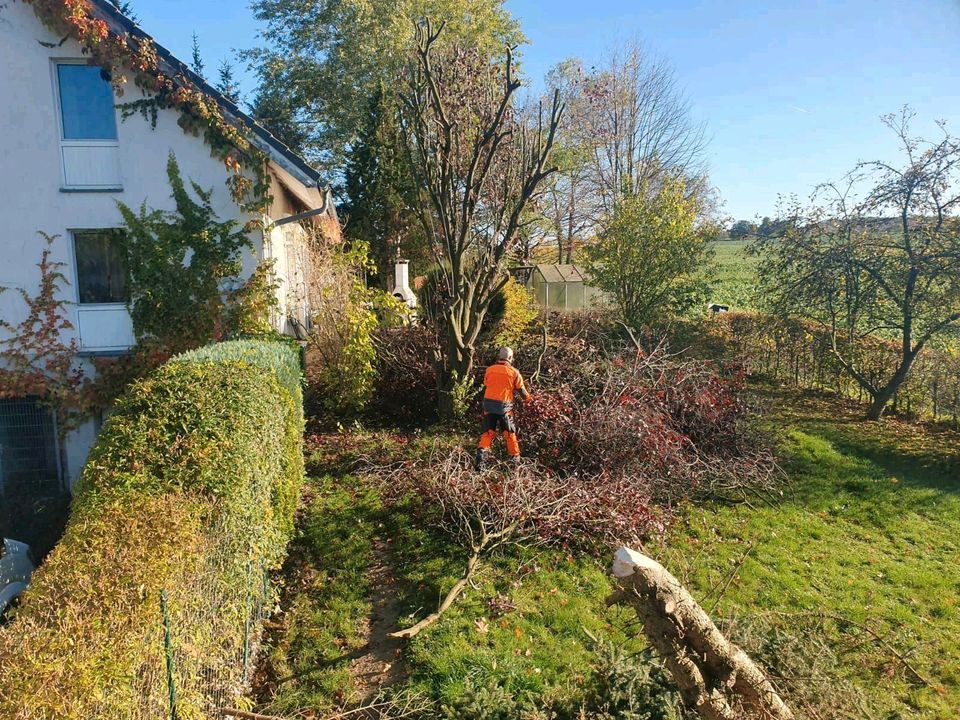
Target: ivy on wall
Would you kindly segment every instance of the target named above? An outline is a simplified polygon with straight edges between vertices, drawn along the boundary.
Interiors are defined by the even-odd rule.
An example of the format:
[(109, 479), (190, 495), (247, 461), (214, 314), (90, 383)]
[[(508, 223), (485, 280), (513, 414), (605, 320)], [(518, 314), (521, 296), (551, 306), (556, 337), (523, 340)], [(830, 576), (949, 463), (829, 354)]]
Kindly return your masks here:
[[(57, 411), (59, 429), (64, 433), (73, 426), (82, 405), (82, 390), (86, 381), (83, 371), (75, 362), (78, 347), (76, 341), (64, 342), (60, 333), (74, 329), (68, 318), (67, 301), (63, 300), (62, 288), (69, 283), (61, 270), (63, 263), (51, 261), (51, 247), (58, 237), (40, 233), (46, 243), (38, 266), (40, 273), (40, 286), (36, 295), (31, 295), (21, 288), (16, 289), (28, 310), (23, 320), (15, 324), (0, 317), (0, 399), (34, 396), (44, 397)], [(0, 288), (0, 293), (5, 292), (7, 288)]]
[(138, 112), (155, 124), (160, 110), (173, 109), (180, 112), (178, 124), (187, 133), (203, 137), (213, 156), (221, 159), (231, 174), (227, 183), (233, 198), (244, 212), (260, 215), (268, 208), (270, 184), (266, 154), (251, 144), (247, 130), (228, 120), (216, 100), (203, 91), (184, 74), (168, 75), (161, 70), (156, 48), (149, 39), (134, 38), (128, 33), (116, 33), (106, 21), (96, 17), (90, 0), (21, 0), (33, 7), (41, 22), (56, 33), (73, 38), (79, 43), (84, 54), (111, 72), (112, 83), (118, 96), (122, 96), (130, 80), (145, 94), (144, 98), (120, 105), (124, 120)]
[(127, 260), (127, 271), (131, 295), (129, 304), (135, 334), (139, 338), (153, 338), (165, 343), (179, 346), (200, 343), (219, 335), (226, 302), (220, 289), (225, 281), (235, 279), (242, 272), (241, 251), (251, 243), (235, 221), (219, 220), (211, 204), (211, 193), (191, 182), (194, 198), (187, 189), (174, 154), (170, 153), (167, 164), (167, 174), (176, 208), (174, 212), (150, 209), (144, 204), (136, 211), (122, 203), (117, 203), (126, 228), (119, 234)]
[(277, 309), (277, 284), (270, 264), (263, 264), (241, 285), (241, 253), (250, 240), (234, 220), (219, 220), (211, 204), (211, 192), (191, 181), (189, 191), (172, 152), (167, 162), (167, 174), (176, 208), (173, 212), (150, 209), (144, 204), (135, 211), (122, 203), (117, 203), (125, 224), (119, 236), (127, 262), (127, 285), (130, 291), (129, 306), (137, 343), (127, 356), (94, 360), (96, 379), (88, 388), (86, 405), (97, 408), (109, 405), (130, 382), (145, 375), (178, 353), (232, 337), (272, 333), (271, 316)]
[(126, 227), (117, 233), (127, 261), (127, 286), (130, 291), (129, 303), (137, 342), (128, 354), (117, 357), (90, 358), (96, 372), (89, 377), (77, 359), (78, 341), (63, 342), (62, 333), (74, 329), (62, 291), (68, 283), (60, 263), (51, 260), (51, 247), (58, 237), (40, 233), (47, 242), (39, 260), (40, 286), (36, 295), (18, 289), (27, 311), (24, 320), (15, 324), (0, 317), (0, 398), (39, 396), (56, 411), (61, 434), (72, 430), (84, 419), (112, 403), (133, 380), (143, 377), (176, 354), (231, 337), (271, 334), (271, 317), (277, 310), (276, 283), (270, 264), (262, 264), (245, 283), (240, 283), (241, 251), (250, 241), (234, 220), (219, 221), (210, 203), (210, 192), (191, 182), (193, 197), (183, 179), (174, 155), (169, 155), (167, 171), (177, 211), (172, 212), (153, 210), (144, 205), (136, 211), (119, 204)]

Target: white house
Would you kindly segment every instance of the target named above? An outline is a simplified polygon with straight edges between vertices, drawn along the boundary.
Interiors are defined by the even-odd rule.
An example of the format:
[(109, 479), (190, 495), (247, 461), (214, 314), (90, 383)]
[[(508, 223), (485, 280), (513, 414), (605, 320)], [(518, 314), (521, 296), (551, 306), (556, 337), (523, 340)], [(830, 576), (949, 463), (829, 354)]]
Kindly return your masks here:
[[(37, 232), (56, 236), (52, 259), (64, 264), (71, 317), (81, 356), (123, 353), (135, 342), (115, 252), (111, 252), (109, 235), (99, 231), (121, 226), (118, 200), (135, 209), (145, 202), (151, 208), (174, 209), (165, 170), (169, 152), (174, 152), (185, 178), (213, 191), (213, 205), (222, 219), (235, 218), (243, 224), (254, 217), (243, 214), (225, 184), (232, 172), (199, 137), (181, 130), (179, 110), (162, 110), (155, 125), (138, 114), (123, 121), (117, 104), (144, 97), (131, 81), (121, 98), (111, 86), (109, 71), (94, 63), (72, 36), (63, 37), (40, 21), (31, 3), (0, 0), (0, 218), (0, 286), (36, 291), (40, 275), (37, 265), (45, 242)], [(273, 259), (281, 286), (278, 330), (305, 320), (298, 285), (304, 281), (296, 250), (303, 231), (294, 223), (274, 223), (313, 211), (314, 221), (340, 232), (328, 187), (314, 169), (154, 41), (160, 72), (186, 80), (215, 100), (228, 120), (245, 129), (252, 144), (268, 155), (272, 203), (261, 224), (271, 230), (251, 232), (252, 249), (243, 260), (248, 275), (263, 259)], [(64, 448), (55, 448), (52, 421), (32, 399), (0, 400), (0, 500), (5, 486), (31, 478), (68, 488), (78, 475), (97, 429), (91, 422), (69, 437)], [(108, 0), (89, 0), (88, 13), (105, 22), (111, 33), (130, 38), (133, 43), (153, 40), (116, 10)], [(0, 317), (15, 325), (23, 316), (25, 306), (17, 292), (0, 293)]]

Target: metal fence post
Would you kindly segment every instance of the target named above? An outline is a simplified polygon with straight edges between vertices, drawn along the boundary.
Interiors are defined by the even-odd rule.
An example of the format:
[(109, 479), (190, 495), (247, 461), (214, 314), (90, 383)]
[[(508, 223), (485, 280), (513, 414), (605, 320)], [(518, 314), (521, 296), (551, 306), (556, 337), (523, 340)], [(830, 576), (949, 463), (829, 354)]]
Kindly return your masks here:
[(251, 624), (251, 619), (254, 609), (254, 595), (252, 587), (253, 574), (252, 573), (252, 561), (247, 563), (247, 603), (244, 633), (243, 652), (243, 680), (245, 684), (249, 679), (250, 642)]
[(163, 617), (164, 635), (164, 642), (166, 654), (166, 664), (170, 711), (170, 720), (177, 720), (177, 707), (176, 691), (174, 675), (174, 665), (173, 650), (171, 638), (169, 616), (167, 598), (167, 594), (164, 589), (160, 594), (161, 608)]

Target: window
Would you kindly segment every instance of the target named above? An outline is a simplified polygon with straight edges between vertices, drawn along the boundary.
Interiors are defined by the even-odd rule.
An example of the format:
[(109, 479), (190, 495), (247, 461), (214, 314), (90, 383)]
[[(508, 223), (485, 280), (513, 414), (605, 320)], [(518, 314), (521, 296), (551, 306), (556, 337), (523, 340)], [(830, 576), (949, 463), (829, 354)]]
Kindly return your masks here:
[(80, 63), (56, 63), (53, 67), (60, 119), (60, 145), (63, 173), (63, 183), (61, 189), (65, 192), (122, 192), (122, 182), (115, 103), (113, 91), (108, 74), (99, 67)]
[(124, 253), (120, 231), (116, 230), (99, 230), (74, 232), (75, 253), (77, 272), (77, 284), (80, 304), (92, 304), (125, 303), (128, 299), (126, 258)]
[(100, 67), (75, 64), (59, 64), (56, 69), (59, 88), (63, 140), (76, 140), (117, 141), (117, 130), (113, 91), (106, 72)]

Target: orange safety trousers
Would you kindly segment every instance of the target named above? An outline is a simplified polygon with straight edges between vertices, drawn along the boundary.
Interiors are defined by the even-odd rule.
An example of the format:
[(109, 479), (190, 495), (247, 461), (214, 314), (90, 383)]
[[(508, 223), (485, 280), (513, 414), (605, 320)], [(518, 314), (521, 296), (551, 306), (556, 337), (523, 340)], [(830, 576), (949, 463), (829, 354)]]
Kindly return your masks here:
[[(516, 432), (505, 430), (502, 432), (508, 453), (512, 458), (520, 455), (520, 447)], [(489, 450), (498, 434), (498, 430), (487, 430), (480, 436), (479, 447), (482, 450)]]

